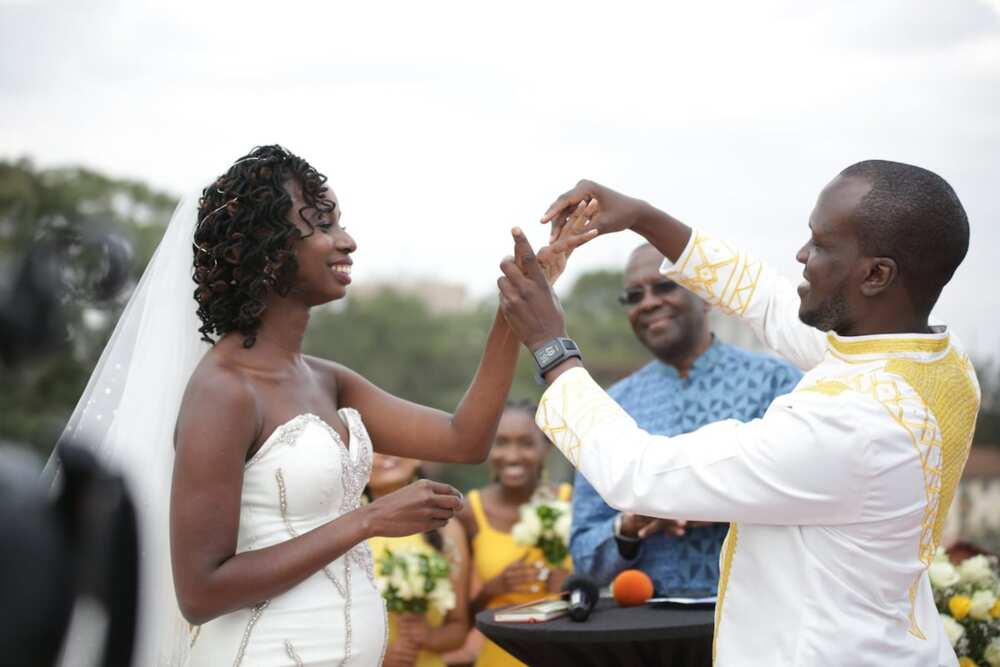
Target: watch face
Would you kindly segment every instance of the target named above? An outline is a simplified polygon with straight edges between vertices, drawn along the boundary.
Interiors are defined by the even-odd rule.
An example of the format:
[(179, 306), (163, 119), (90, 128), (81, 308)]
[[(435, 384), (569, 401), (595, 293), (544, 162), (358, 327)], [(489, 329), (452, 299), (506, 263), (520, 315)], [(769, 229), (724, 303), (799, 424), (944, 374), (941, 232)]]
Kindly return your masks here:
[(535, 352), (535, 357), (539, 365), (544, 367), (544, 366), (557, 357), (560, 351), (557, 345), (553, 343), (545, 346)]

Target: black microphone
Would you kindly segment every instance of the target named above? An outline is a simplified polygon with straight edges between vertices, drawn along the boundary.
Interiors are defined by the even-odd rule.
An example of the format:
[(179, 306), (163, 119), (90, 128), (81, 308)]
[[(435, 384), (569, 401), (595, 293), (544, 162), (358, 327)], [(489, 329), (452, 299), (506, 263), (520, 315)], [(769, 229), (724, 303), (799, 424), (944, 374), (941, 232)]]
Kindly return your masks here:
[(567, 597), (569, 606), (567, 611), (572, 621), (581, 622), (587, 620), (594, 608), (599, 598), (599, 588), (596, 582), (591, 578), (581, 574), (574, 574), (565, 581), (562, 588), (563, 594)]

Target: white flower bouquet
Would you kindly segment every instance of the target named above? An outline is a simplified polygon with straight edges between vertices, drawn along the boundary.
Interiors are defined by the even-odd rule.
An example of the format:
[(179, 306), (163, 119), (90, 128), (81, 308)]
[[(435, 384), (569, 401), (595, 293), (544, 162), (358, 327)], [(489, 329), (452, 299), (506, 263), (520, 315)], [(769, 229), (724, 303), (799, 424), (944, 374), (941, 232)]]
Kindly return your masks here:
[(450, 565), (444, 556), (436, 552), (429, 553), (411, 548), (400, 548), (394, 551), (387, 548), (376, 565), (376, 579), (389, 611), (401, 613), (416, 613), (423, 614), (433, 608), (443, 614), (455, 607), (456, 597), (449, 577)]
[(944, 625), (946, 633), (959, 659), (960, 667), (1000, 667), (1000, 578), (996, 556), (979, 555), (965, 560), (957, 566), (952, 565), (943, 549), (939, 547), (935, 559), (928, 572), (936, 604)]
[(571, 511), (569, 502), (538, 495), (520, 508), (520, 520), (512, 527), (512, 536), (515, 542), (523, 546), (540, 548), (548, 565), (554, 567), (560, 566), (568, 554), (568, 548), (571, 519)]

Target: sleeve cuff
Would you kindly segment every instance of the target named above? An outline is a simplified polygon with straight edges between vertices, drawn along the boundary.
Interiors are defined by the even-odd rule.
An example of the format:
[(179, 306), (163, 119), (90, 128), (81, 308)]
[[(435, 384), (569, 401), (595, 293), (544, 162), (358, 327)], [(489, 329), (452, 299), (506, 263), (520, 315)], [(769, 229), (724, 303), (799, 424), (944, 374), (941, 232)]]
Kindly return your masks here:
[(584, 367), (574, 367), (562, 373), (548, 388), (541, 397), (536, 415), (536, 423), (549, 439), (567, 458), (573, 466), (579, 468), (581, 449), (585, 440), (592, 441), (600, 438), (600, 433), (615, 429), (623, 422), (634, 425), (634, 421), (626, 413), (593, 379)]
[(673, 280), (675, 276), (682, 275), (682, 271), (678, 267), (686, 266), (689, 258), (693, 250), (698, 233), (696, 229), (692, 228), (688, 242), (683, 251), (675, 263), (665, 256), (660, 268), (661, 275)]

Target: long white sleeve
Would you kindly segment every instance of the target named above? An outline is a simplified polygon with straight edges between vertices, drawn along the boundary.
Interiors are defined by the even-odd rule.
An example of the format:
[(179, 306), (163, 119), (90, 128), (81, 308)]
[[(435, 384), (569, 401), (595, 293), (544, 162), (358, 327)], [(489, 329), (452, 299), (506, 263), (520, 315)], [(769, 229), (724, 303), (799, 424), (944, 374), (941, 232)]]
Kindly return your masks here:
[(711, 424), (696, 431), (675, 437), (656, 436), (643, 431), (592, 379), (583, 367), (564, 372), (543, 395), (537, 416), (539, 426), (611, 506), (619, 510), (660, 517), (782, 525), (848, 524), (862, 520), (869, 471), (866, 462), (871, 437), (863, 430), (864, 420), (843, 420), (844, 409), (863, 417), (866, 412), (884, 420), (882, 408), (875, 402), (848, 391), (838, 397), (804, 390), (777, 399), (763, 418), (747, 423), (730, 420)]
[(798, 317), (800, 300), (795, 287), (763, 262), (720, 240), (693, 229), (686, 249), (675, 263), (665, 260), (661, 269), (663, 275), (683, 286), (726, 314), (739, 316), (753, 328), (759, 339), (778, 354), (784, 357), (803, 370), (811, 369), (822, 360), (827, 337), (820, 331), (801, 322)]

